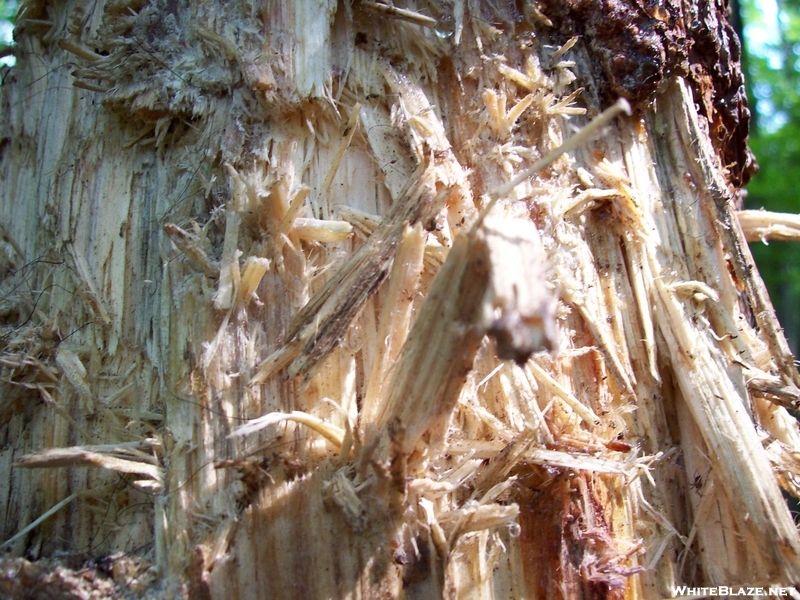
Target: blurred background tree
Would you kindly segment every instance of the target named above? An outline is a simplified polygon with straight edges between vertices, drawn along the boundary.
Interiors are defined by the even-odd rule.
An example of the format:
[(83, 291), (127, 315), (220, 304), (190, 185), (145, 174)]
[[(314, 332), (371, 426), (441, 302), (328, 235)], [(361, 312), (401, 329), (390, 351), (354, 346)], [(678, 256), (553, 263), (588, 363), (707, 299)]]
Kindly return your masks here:
[[(777, 212), (800, 213), (800, 0), (741, 0), (739, 8), (743, 23), (744, 61), (749, 87), (750, 104), (753, 115), (750, 143), (761, 169), (747, 187), (746, 207), (753, 209), (763, 208)], [(757, 243), (752, 245), (753, 252), (795, 356), (800, 350), (800, 244), (789, 242), (772, 242), (768, 245)]]

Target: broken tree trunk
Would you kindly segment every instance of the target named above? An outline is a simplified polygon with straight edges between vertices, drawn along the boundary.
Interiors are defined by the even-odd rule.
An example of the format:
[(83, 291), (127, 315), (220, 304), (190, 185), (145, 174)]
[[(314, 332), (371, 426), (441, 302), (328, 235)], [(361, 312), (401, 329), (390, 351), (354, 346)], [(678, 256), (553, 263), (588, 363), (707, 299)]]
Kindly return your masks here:
[[(800, 380), (734, 214), (736, 190), (751, 174), (738, 47), (720, 3), (666, 4), (650, 8), (620, 0), (528, 3), (313, 1), (247, 3), (134, 1), (52, 3), (29, 0), (17, 20), (18, 61), (3, 84), (0, 154), (3, 292), (0, 422), (4, 551), (29, 558), (72, 557), (114, 576), (118, 590), (198, 598), (512, 598), (667, 597), (677, 585), (800, 584), (800, 539), (780, 489), (798, 496), (800, 434), (786, 408), (796, 407)], [(8, 594), (41, 576), (42, 570), (9, 556), (2, 585)], [(591, 135), (574, 135), (621, 96), (634, 108)], [(572, 139), (570, 152), (536, 163)]]

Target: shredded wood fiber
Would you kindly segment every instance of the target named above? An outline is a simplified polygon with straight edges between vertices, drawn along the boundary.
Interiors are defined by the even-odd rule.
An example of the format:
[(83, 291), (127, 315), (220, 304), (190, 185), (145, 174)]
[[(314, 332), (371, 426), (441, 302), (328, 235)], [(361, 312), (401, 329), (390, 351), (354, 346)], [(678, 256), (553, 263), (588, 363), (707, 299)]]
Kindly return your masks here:
[[(672, 74), (628, 115), (597, 117), (609, 103), (590, 37), (564, 37), (548, 4), (456, 2), (287, 2), (250, 3), (133, 1), (57, 4), (23, 2), (18, 23), (19, 63), (2, 89), (2, 129), (30, 151), (0, 154), (0, 265), (2, 269), (0, 451), (2, 538), (15, 556), (116, 555), (115, 589), (152, 597), (233, 598), (663, 598), (674, 585), (800, 584), (800, 538), (781, 491), (800, 497), (800, 431), (788, 410), (800, 406), (799, 376), (745, 241), (797, 237), (797, 216), (733, 211), (733, 190), (687, 79)], [(37, 569), (6, 558), (28, 581), (42, 579)]]

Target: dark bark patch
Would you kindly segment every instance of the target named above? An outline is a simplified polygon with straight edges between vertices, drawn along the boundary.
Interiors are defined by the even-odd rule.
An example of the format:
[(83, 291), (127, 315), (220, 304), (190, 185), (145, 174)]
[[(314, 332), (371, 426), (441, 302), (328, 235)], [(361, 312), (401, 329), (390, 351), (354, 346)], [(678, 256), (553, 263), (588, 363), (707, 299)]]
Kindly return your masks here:
[(553, 23), (556, 41), (564, 41), (572, 36), (582, 36), (592, 61), (591, 66), (603, 105), (611, 105), (620, 95), (641, 108), (654, 98), (662, 83), (672, 74), (685, 76), (691, 85), (701, 113), (708, 121), (710, 136), (731, 184), (737, 187), (745, 184), (758, 168), (747, 144), (750, 116), (747, 106), (741, 63), (741, 44), (728, 21), (726, 0), (697, 0), (691, 4), (672, 0), (544, 0), (539, 7)]
[(685, 58), (683, 33), (678, 23), (680, 19), (679, 7), (659, 5), (646, 0), (642, 3), (630, 0), (547, 0), (542, 5), (542, 11), (550, 18), (558, 32), (565, 37), (577, 35), (584, 38), (593, 61), (593, 67), (599, 83), (603, 102), (610, 104), (620, 95), (637, 104), (649, 101), (667, 75)]

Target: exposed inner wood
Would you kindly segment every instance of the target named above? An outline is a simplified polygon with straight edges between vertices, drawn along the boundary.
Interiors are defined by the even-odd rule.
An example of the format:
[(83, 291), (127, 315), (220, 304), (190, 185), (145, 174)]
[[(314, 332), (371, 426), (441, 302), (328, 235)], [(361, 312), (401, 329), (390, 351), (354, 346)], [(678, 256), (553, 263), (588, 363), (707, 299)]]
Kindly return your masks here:
[[(113, 579), (136, 594), (206, 598), (658, 598), (671, 596), (672, 585), (786, 585), (800, 583), (800, 538), (782, 493), (800, 497), (800, 431), (789, 410), (800, 403), (800, 377), (744, 240), (796, 236), (796, 217), (734, 211), (733, 195), (748, 166), (726, 172), (707, 109), (721, 82), (663, 64), (657, 82), (606, 81), (614, 62), (598, 64), (597, 14), (571, 36), (582, 3), (431, 2), (169, 2), (24, 2), (18, 22), (18, 62), (0, 89), (0, 268), (2, 272), (0, 384), (0, 514), (10, 562), (25, 581), (39, 581), (39, 567), (19, 559), (114, 556)], [(676, 61), (683, 7), (635, 17), (658, 20), (665, 61)], [(635, 110), (604, 124), (591, 139), (574, 136), (607, 107), (609, 90), (628, 94)], [(718, 5), (699, 3), (719, 20), (726, 27)], [(575, 145), (553, 160), (551, 154), (571, 139)]]

